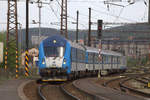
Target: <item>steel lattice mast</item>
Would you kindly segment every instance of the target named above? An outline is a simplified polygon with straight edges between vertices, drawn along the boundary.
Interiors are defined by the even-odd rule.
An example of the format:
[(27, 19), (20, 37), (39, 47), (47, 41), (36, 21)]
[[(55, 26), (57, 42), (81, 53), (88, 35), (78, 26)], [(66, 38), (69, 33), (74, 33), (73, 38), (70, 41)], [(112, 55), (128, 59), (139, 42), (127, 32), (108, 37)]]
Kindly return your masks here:
[(5, 60), (5, 69), (10, 68), (12, 68), (16, 67), (16, 77), (18, 77), (18, 30), (17, 23), (18, 25), (17, 18), (17, 0), (8, 0), (8, 6), (7, 21), (7, 32), (6, 45)]
[(67, 27), (67, 0), (62, 0), (61, 11), (61, 28), (60, 33), (63, 35), (67, 38), (68, 38)]

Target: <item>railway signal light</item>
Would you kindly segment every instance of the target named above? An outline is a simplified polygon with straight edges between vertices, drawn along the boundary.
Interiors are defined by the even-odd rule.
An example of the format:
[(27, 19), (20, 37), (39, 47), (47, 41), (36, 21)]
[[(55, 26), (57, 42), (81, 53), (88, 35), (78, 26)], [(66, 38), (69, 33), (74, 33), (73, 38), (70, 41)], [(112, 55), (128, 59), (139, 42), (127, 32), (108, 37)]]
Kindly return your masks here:
[(97, 21), (98, 25), (98, 30), (97, 31), (98, 39), (101, 39), (102, 33), (102, 26), (103, 20), (99, 20)]

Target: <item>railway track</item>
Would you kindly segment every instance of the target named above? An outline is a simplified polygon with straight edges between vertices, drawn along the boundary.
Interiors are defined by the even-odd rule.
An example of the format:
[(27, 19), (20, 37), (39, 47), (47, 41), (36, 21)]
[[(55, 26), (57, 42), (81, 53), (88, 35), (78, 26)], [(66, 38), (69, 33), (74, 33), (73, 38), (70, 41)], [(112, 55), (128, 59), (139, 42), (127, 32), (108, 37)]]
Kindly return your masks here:
[(144, 92), (145, 91), (141, 91), (137, 89), (136, 89), (129, 85), (129, 82), (132, 80), (134, 80), (141, 83), (142, 84), (147, 85), (149, 81), (149, 78), (146, 78), (144, 77), (150, 74), (148, 71), (148, 73), (140, 74), (129, 74), (124, 76), (126, 77), (113, 79), (105, 82), (104, 83), (103, 85), (106, 87), (109, 87), (114, 89), (123, 91), (128, 93), (132, 93), (132, 94), (140, 96), (147, 97), (149, 98), (150, 97), (150, 93)]
[(98, 79), (94, 80), (96, 79), (92, 79), (88, 78), (90, 79), (86, 79), (76, 80), (74, 83), (74, 84), (79, 90), (84, 92), (91, 96), (92, 97), (94, 98), (90, 100), (145, 100), (139, 97), (132, 96), (122, 92), (117, 91), (113, 89), (104, 87), (94, 82)]
[(68, 91), (64, 88), (64, 85), (61, 85), (60, 87), (63, 92), (67, 95), (71, 97), (72, 99), (77, 100), (81, 100), (79, 98), (73, 95)]
[(49, 85), (47, 84), (45, 85), (40, 85), (38, 88), (38, 94), (41, 99), (42, 100), (47, 100), (43, 93), (42, 94), (42, 89), (47, 85)]
[(112, 88), (116, 90), (119, 90), (124, 91), (122, 90), (121, 89), (119, 83), (120, 81), (126, 79), (128, 77), (120, 77), (118, 78), (112, 79), (107, 81), (102, 84), (103, 86)]
[[(39, 86), (38, 89), (38, 95), (40, 96), (41, 100), (80, 100), (80, 98), (79, 98), (71, 93), (71, 92), (66, 89), (68, 84), (71, 84), (71, 82), (66, 83), (57, 85), (45, 84)], [(55, 90), (55, 93), (51, 91), (54, 90)], [(45, 92), (43, 91), (47, 91), (48, 93), (48, 94)], [(56, 93), (58, 95), (53, 95)], [(44, 89), (47, 88), (48, 88), (48, 90)], [(50, 95), (52, 96), (54, 97), (50, 97)]]
[[(129, 93), (133, 93), (138, 95), (141, 96), (145, 97), (150, 98), (150, 93), (144, 92), (133, 88), (126, 85), (125, 86), (125, 82), (127, 82), (131, 80), (133, 78), (129, 78), (125, 80), (124, 80), (119, 83), (120, 87), (120, 88), (125, 89), (129, 91), (131, 92)], [(141, 82), (141, 81), (140, 80), (140, 82)]]
[[(104, 89), (103, 88), (101, 89), (96, 88), (97, 86), (98, 85), (93, 85), (95, 84), (91, 81), (89, 82), (85, 80), (87, 82), (82, 83), (83, 81), (82, 82), (78, 82), (75, 84), (76, 82), (74, 81), (79, 81), (77, 80), (73, 81), (75, 82), (69, 82), (62, 84), (37, 84), (38, 92), (38, 96), (37, 96), (38, 100), (39, 100), (39, 96), (40, 96), (40, 100), (99, 100), (98, 98), (101, 98), (105, 100), (105, 98), (101, 97), (100, 97), (100, 93), (99, 90), (104, 91), (109, 91)], [(116, 79), (110, 80), (111, 78), (105, 79), (107, 80), (109, 79), (109, 82), (105, 82), (105, 86), (107, 87), (112, 83), (110, 82), (116, 81), (118, 80), (117, 84), (119, 85), (116, 87), (113, 86), (111, 87), (117, 90), (125, 91), (126, 92), (131, 91), (132, 93), (132, 90), (129, 90), (130, 87), (126, 86), (126, 82), (130, 81), (130, 79), (137, 79), (137, 77), (139, 75), (134, 74), (129, 74), (124, 77), (123, 77)], [(94, 88), (94, 90), (98, 89), (98, 90), (94, 92), (96, 92), (98, 93), (98, 97), (97, 94), (92, 94), (91, 96), (91, 93), (84, 92), (81, 88), (76, 88), (80, 85), (82, 87), (86, 85), (86, 88)], [(149, 77), (143, 77), (140, 74), (141, 78), (139, 76), (138, 80), (142, 80), (146, 82), (148, 79), (149, 81)], [(149, 94), (145, 94), (148, 95), (144, 97), (149, 97)], [(27, 85), (30, 86), (34, 87), (32, 85), (32, 84)], [(118, 77), (119, 76), (114, 76), (114, 78)], [(37, 99), (30, 99), (33, 100), (37, 100)], [(122, 81), (118, 81), (121, 79), (122, 79)], [(113, 97), (113, 92), (111, 94)], [(33, 96), (31, 95), (30, 97), (32, 98)], [(118, 89), (117, 88), (117, 87), (121, 87)], [(135, 100), (133, 99), (128, 99), (131, 100)], [(37, 91), (36, 87), (35, 90)], [(47, 92), (44, 91), (46, 90)], [(102, 96), (104, 95), (103, 93)], [(148, 74), (147, 72), (146, 74)], [(89, 89), (88, 91), (90, 91)], [(112, 100), (111, 98), (110, 100)], [(91, 91), (92, 93), (92, 90)], [(107, 96), (106, 97), (107, 99)], [(118, 96), (117, 97), (118, 99)]]

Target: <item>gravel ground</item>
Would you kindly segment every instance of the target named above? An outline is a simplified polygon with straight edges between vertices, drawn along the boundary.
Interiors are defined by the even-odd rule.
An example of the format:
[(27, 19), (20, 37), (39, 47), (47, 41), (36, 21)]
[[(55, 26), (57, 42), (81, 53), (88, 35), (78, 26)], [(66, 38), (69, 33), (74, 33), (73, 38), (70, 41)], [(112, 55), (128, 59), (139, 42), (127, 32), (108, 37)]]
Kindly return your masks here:
[(140, 98), (130, 95), (127, 94), (119, 91), (113, 90), (114, 89), (104, 87), (95, 83), (97, 80), (96, 78), (89, 78), (85, 79), (82, 79), (75, 81), (76, 86), (82, 90), (91, 94), (96, 95), (97, 98), (95, 99), (106, 99), (104, 98), (111, 100), (142, 100), (144, 99)]
[(36, 81), (31, 81), (33, 82), (28, 83), (24, 88), (23, 90), (25, 95), (26, 95), (29, 100), (40, 100), (38, 94), (37, 95), (38, 83), (37, 85)]
[[(116, 84), (118, 84), (120, 80), (115, 80), (117, 81), (112, 82), (107, 85), (107, 87), (112, 88), (116, 90), (117, 90), (121, 91), (120, 86)], [(99, 79), (95, 79), (97, 80), (95, 82), (100, 85), (101, 85), (108, 81), (109, 80), (111, 80), (111, 78), (103, 78)], [(137, 95), (136, 93), (131, 92), (127, 90), (126, 89), (126, 93), (131, 95), (136, 96), (140, 98), (145, 98), (145, 97)], [(132, 81), (128, 81), (124, 83), (126, 84), (125, 85), (131, 88), (133, 88), (133, 87), (130, 82)], [(112, 79), (114, 79), (113, 76)]]
[[(115, 80), (107, 84), (107, 87), (112, 88), (116, 90), (122, 91), (121, 90), (119, 85), (119, 81), (120, 82), (124, 79), (118, 79), (120, 80)], [(101, 79), (96, 79), (96, 83), (102, 85), (106, 82), (113, 79), (120, 78), (118, 77), (113, 77), (109, 78), (105, 78)], [(128, 84), (130, 83), (125, 83)]]
[[(42, 89), (42, 92), (47, 99), (50, 100), (71, 100), (70, 97), (69, 99), (67, 95), (66, 97), (60, 89), (59, 85), (49, 85), (45, 87)], [(38, 92), (38, 87), (40, 84), (39, 85), (35, 82), (37, 81), (33, 81), (33, 82), (28, 83), (24, 88), (23, 90), (25, 94), (29, 100), (41, 100), (39, 96), (37, 90)]]
[(42, 89), (42, 92), (47, 99), (48, 100), (73, 100), (71, 98), (64, 94), (60, 88), (60, 85), (48, 85)]
[(107, 77), (95, 78), (95, 83), (100, 84), (98, 85), (102, 85), (106, 82), (113, 79), (120, 78), (117, 76), (113, 76), (111, 77)]
[(109, 81), (107, 79), (103, 78), (97, 78), (97, 80), (95, 80), (95, 84), (96, 83), (100, 85), (102, 85), (107, 81)]
[[(50, 100), (73, 100), (73, 99), (64, 93), (62, 91), (60, 88), (60, 86), (61, 84), (56, 85), (52, 84), (50, 84), (48, 85), (42, 89), (42, 92), (47, 99)], [(29, 100), (40, 100), (40, 97), (38, 95), (38, 91), (37, 93), (38, 87), (39, 85), (35, 82), (37, 81), (33, 81), (29, 83), (24, 87), (24, 89), (23, 90), (25, 94)], [(93, 98), (75, 88), (72, 84), (73, 83), (68, 83), (64, 85), (65, 90), (66, 90), (73, 95), (79, 98), (81, 99), (79, 100), (93, 100)]]
[[(136, 89), (136, 88), (134, 87), (136, 86), (132, 86), (131, 82), (133, 81), (131, 80), (126, 82), (125, 81), (124, 85), (130, 88)], [(150, 98), (146, 98), (140, 95), (137, 95), (136, 93), (128, 91), (128, 93), (130, 93), (132, 95), (137, 96), (143, 98), (148, 99)], [(141, 89), (137, 89), (138, 90), (140, 91), (149, 93), (150, 89), (145, 89), (147, 90)]]

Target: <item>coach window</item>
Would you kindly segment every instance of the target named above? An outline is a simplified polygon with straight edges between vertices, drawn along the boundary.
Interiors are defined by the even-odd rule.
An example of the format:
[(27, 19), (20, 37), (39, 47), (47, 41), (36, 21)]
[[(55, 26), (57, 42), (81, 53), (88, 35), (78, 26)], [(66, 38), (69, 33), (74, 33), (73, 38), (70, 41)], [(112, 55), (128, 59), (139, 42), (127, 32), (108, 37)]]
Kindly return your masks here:
[(108, 60), (109, 56), (107, 54), (106, 56), (106, 64), (110, 63), (109, 62), (109, 58)]
[(120, 61), (121, 57), (118, 57), (118, 62), (120, 65)]
[(104, 65), (106, 62), (106, 57), (107, 56), (103, 55), (103, 61)]
[(77, 59), (80, 63), (81, 58), (80, 60), (81, 56), (80, 58), (81, 54), (79, 49), (77, 49), (77, 56), (78, 54)]
[(113, 56), (113, 63), (115, 63), (115, 56)]
[(91, 63), (92, 63), (92, 57), (93, 59), (92, 54), (92, 53), (89, 52), (88, 55), (88, 62)]
[(109, 54), (108, 59), (108, 63), (111, 64), (111, 56)]
[(82, 50), (80, 50), (80, 62), (82, 62), (82, 58), (83, 58), (82, 54)]
[(115, 63), (117, 63), (117, 57), (115, 57)]
[(95, 59), (94, 60), (97, 65), (99, 61), (98, 57), (98, 54), (95, 54)]
[(81, 50), (81, 62), (85, 61), (84, 60), (84, 57), (83, 50)]
[(113, 65), (114, 61), (114, 56), (111, 56), (111, 62)]
[(116, 57), (114, 55), (114, 63), (116, 63)]
[(82, 63), (83, 62), (85, 61), (85, 53), (82, 49), (81, 52)]
[(75, 48), (71, 48), (71, 53), (72, 61), (76, 61), (76, 49)]
[(117, 62), (119, 65), (119, 57), (117, 57)]
[(64, 51), (64, 47), (60, 47), (56, 49), (59, 49), (57, 50), (61, 52), (59, 52), (59, 57), (63, 57), (65, 49)]
[(91, 59), (90, 55), (91, 56), (90, 52), (88, 52), (88, 53), (88, 63), (92, 62), (91, 61), (90, 57)]

